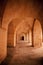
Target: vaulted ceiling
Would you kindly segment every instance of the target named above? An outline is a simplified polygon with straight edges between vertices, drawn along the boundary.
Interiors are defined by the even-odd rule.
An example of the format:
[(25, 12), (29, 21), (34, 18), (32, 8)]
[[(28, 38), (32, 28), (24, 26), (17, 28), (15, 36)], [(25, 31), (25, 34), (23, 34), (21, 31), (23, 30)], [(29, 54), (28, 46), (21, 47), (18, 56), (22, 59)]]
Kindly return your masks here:
[[(32, 4), (38, 8), (42, 9), (43, 7), (43, 0), (22, 0), (22, 2), (28, 3), (30, 1), (34, 3)], [(7, 3), (7, 1), (11, 1), (9, 0), (0, 0), (0, 17), (2, 17)], [(17, 3), (21, 2), (21, 0), (14, 0), (14, 2), (18, 2)]]
[(0, 0), (0, 17), (2, 17), (4, 12), (7, 1), (8, 0)]
[(39, 13), (38, 11), (40, 18), (41, 16), (43, 20), (43, 14), (42, 16), (43, 12), (43, 0), (0, 0), (0, 21), (2, 24), (2, 20), (5, 9), (8, 1), (11, 2), (9, 1), (14, 1), (14, 3), (19, 4), (19, 3), (22, 4), (22, 3), (29, 4), (29, 2), (30, 2), (34, 3), (31, 5), (35, 6), (36, 9), (39, 9)]

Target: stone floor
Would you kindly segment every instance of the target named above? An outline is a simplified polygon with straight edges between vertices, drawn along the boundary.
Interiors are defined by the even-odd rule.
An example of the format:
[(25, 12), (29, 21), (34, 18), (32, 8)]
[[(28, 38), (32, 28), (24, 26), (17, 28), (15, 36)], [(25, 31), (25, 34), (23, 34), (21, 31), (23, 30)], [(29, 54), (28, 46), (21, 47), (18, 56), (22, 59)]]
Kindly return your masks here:
[(43, 47), (39, 48), (30, 47), (26, 46), (18, 46), (15, 48), (8, 48), (8, 53), (6, 59), (0, 64), (3, 65), (43, 65)]

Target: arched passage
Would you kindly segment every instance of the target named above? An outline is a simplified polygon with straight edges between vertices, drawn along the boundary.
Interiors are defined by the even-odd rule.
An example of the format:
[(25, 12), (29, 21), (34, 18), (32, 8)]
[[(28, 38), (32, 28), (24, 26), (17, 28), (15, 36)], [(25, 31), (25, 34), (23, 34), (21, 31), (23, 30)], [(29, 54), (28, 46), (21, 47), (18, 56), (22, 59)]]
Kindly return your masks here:
[[(16, 43), (16, 31), (15, 33), (16, 28), (20, 21), (21, 20), (17, 18), (12, 20), (8, 23), (7, 32), (8, 32), (7, 35), (7, 42), (8, 48), (10, 46), (11, 47), (15, 47)], [(18, 23), (18, 21), (19, 21), (19, 22)]]
[[(42, 28), (41, 28), (41, 25), (40, 22), (37, 19), (34, 21), (34, 26), (33, 23), (32, 24), (30, 23), (28, 21), (30, 21), (29, 18), (28, 21), (26, 22), (27, 19), (26, 20), (16, 20), (16, 21), (14, 20), (14, 21), (12, 21), (9, 23), (9, 25), (8, 25), (8, 40), (7, 41), (8, 41), (8, 44), (7, 44), (8, 46), (13, 46), (13, 47), (16, 46), (17, 43), (20, 43), (23, 42), (23, 43), (26, 42), (26, 43), (31, 43), (26, 45), (31, 45), (32, 46), (33, 45), (34, 47), (40, 47), (42, 45)], [(32, 29), (32, 25), (33, 25), (33, 31), (31, 30)], [(20, 39), (22, 38), (23, 40)], [(18, 23), (17, 21), (19, 21)], [(32, 37), (32, 35), (34, 36)], [(32, 42), (32, 41), (34, 41)], [(31, 18), (30, 18), (31, 19)], [(21, 21), (21, 22), (20, 22)], [(32, 21), (31, 21), (32, 22)], [(31, 24), (31, 25), (30, 25)], [(32, 33), (33, 32), (33, 33)]]
[(33, 46), (36, 47), (40, 47), (42, 44), (42, 28), (40, 22), (37, 20), (36, 20), (33, 27)]
[[(7, 40), (7, 32), (8, 30), (6, 32), (6, 29), (10, 19), (11, 20), (13, 17), (14, 19), (18, 17), (21, 18), (25, 17), (25, 18), (31, 16), (31, 17), (35, 17), (38, 18), (39, 17), (40, 20), (40, 16), (39, 15), (40, 12), (39, 11), (40, 11), (41, 8), (39, 7), (39, 9), (33, 5), (32, 3), (29, 4), (29, 3), (28, 4), (22, 4), (22, 2), (20, 4), (19, 3), (18, 4), (14, 2), (14, 0), (8, 2), (8, 4), (6, 5), (5, 11), (4, 11), (4, 14), (3, 13), (2, 28), (5, 28), (4, 32), (2, 32), (1, 37), (3, 37), (3, 40), (4, 42), (1, 41), (1, 46), (3, 46), (2, 44), (4, 44), (4, 47), (1, 48), (4, 49), (4, 52), (5, 54), (2, 53), (3, 55), (6, 55), (6, 51), (7, 51), (7, 41), (6, 40)], [(34, 46), (35, 46), (36, 43), (35, 43), (35, 39), (34, 39), (35, 35), (33, 37), (34, 40), (33, 40)], [(15, 36), (14, 39), (15, 39), (16, 35), (14, 35)], [(3, 35), (5, 35), (3, 36)], [(5, 50), (6, 49), (6, 51)], [(13, 2), (12, 2), (13, 1)], [(39, 12), (39, 13), (38, 13)], [(16, 33), (15, 33), (16, 34)], [(35, 33), (34, 33), (35, 34)]]
[(31, 27), (29, 23), (30, 22), (28, 22), (24, 20), (24, 21), (19, 24), (16, 30), (16, 33), (17, 37), (16, 35), (17, 45), (24, 46), (32, 46), (32, 37), (31, 33), (32, 35)]
[[(15, 47), (17, 43), (21, 41), (22, 43), (22, 41), (28, 43), (27, 45), (32, 45), (32, 38), (31, 40), (32, 36), (31, 33), (33, 32), (31, 30), (33, 22), (33, 18), (27, 18), (23, 19), (19, 20), (21, 19), (15, 19), (10, 22), (8, 26), (8, 30), (7, 43), (8, 46), (12, 46)], [(22, 40), (18, 40), (21, 39), (22, 36), (24, 36), (24, 41)], [(30, 24), (29, 22), (30, 20)]]

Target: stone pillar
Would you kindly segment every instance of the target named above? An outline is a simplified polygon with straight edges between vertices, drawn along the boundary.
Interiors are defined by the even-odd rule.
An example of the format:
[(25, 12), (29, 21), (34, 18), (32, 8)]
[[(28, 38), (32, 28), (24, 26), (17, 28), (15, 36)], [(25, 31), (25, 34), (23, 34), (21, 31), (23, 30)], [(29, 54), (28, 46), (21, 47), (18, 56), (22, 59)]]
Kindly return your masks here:
[(31, 41), (31, 32), (29, 30), (29, 44)]
[(17, 35), (15, 31), (14, 33), (14, 47), (16, 47), (17, 41)]
[(29, 42), (29, 34), (27, 32), (27, 42)]

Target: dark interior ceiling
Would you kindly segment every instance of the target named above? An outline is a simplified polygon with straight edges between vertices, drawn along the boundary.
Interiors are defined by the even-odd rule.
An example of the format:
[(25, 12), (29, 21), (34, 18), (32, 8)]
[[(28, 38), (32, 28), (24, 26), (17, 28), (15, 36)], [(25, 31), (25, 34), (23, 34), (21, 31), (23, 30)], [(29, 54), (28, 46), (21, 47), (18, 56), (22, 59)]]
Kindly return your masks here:
[(7, 1), (8, 0), (0, 0), (0, 17), (2, 18), (4, 11)]
[[(30, 1), (34, 3), (32, 4), (36, 6), (36, 7), (40, 7), (42, 10), (43, 12), (43, 0), (14, 0), (14, 2), (18, 2), (23, 1), (27, 3)], [(2, 19), (5, 8), (8, 0), (0, 0), (0, 18)], [(10, 1), (11, 1), (12, 0), (10, 0)]]

